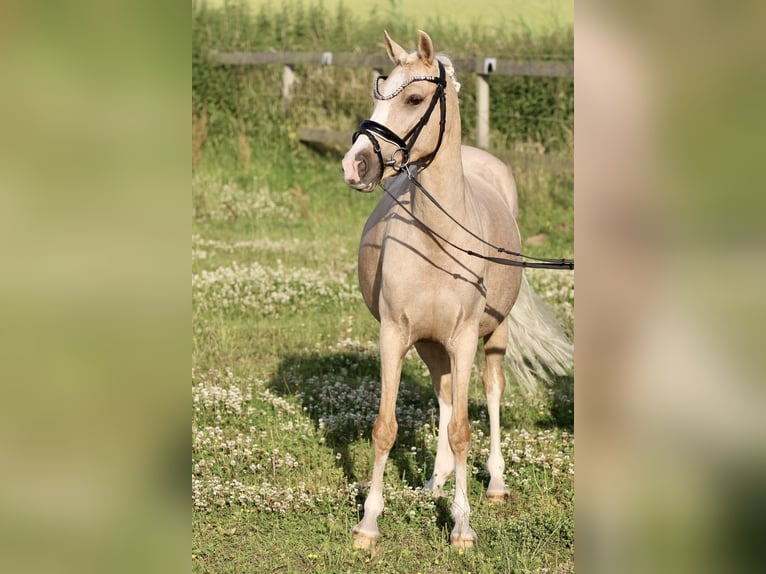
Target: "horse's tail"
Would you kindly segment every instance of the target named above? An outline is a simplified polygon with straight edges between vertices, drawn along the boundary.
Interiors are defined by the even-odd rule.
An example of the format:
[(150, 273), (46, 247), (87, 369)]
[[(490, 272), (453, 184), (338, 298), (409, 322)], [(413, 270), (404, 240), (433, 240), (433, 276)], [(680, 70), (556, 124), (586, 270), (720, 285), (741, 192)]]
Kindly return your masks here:
[(569, 370), (573, 368), (574, 360), (574, 348), (547, 304), (536, 294), (528, 283), (526, 278), (523, 274), (519, 294), (508, 318), (509, 338), (506, 355), (511, 371), (524, 389), (531, 393), (535, 392), (538, 378), (550, 382), (550, 373), (557, 375), (566, 375)]

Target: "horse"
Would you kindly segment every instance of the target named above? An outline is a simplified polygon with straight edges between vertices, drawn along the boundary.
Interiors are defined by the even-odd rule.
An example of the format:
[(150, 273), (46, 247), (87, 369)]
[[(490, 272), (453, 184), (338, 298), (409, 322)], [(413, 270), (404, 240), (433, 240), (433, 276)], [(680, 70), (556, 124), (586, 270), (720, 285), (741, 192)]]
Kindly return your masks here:
[[(479, 341), (483, 340), (486, 365), (482, 376), (490, 423), (490, 453), (486, 464), (490, 477), (486, 498), (502, 502), (509, 494), (504, 482), (505, 463), (500, 448), (500, 400), (506, 384), (502, 366), (510, 341), (521, 356), (510, 362), (513, 373), (528, 385), (543, 366), (557, 374), (566, 374), (572, 366), (572, 345), (523, 276), (520, 251), (521, 239), (517, 224), (518, 202), (515, 180), (505, 164), (485, 151), (462, 145), (457, 82), (450, 59), (435, 52), (431, 38), (420, 30), (416, 52), (408, 53), (384, 31), (386, 53), (395, 66), (390, 75), (378, 77), (373, 88), (373, 114), (361, 122), (342, 164), (346, 184), (368, 194), (380, 184), (385, 192), (363, 228), (358, 255), (358, 276), (364, 302), (380, 324), (379, 342), (381, 385), (379, 411), (373, 430), (374, 465), (362, 519), (351, 531), (355, 548), (372, 548), (381, 536), (376, 521), (383, 509), (383, 478), (385, 465), (398, 431), (395, 408), (404, 357), (413, 345), (427, 366), (439, 405), (439, 428), (433, 473), (424, 488), (439, 496), (447, 479), (455, 472), (455, 490), (450, 512), (455, 523), (449, 538), (453, 547), (472, 547), (477, 537), (469, 522), (470, 512), (467, 484), (467, 459), (471, 438), (468, 411), (469, 380)], [(503, 246), (504, 258), (494, 257), (492, 246)]]

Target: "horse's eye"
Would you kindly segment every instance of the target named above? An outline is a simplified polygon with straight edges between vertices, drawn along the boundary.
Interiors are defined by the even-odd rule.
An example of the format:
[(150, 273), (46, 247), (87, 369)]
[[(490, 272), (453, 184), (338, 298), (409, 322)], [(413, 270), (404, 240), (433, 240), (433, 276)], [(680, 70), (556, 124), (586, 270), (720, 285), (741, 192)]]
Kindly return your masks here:
[(407, 97), (405, 101), (406, 104), (412, 106), (416, 106), (423, 102), (424, 97), (420, 96), (421, 95), (412, 94)]

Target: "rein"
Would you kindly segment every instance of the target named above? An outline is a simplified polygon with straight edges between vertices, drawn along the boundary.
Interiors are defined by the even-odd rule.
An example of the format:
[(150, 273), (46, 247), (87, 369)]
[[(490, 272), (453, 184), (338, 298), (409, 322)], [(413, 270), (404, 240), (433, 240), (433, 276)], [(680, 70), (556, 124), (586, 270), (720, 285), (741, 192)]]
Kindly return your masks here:
[[(418, 223), (430, 233), (452, 247), (468, 255), (499, 264), (527, 268), (574, 270), (574, 259), (553, 259), (532, 257), (497, 246), (480, 237), (453, 217), (417, 179), (417, 173), (427, 167), (436, 155), (441, 146), (445, 129), (446, 115), (446, 77), (444, 65), (439, 61), (439, 76), (414, 76), (385, 97), (379, 90), (378, 84), (388, 76), (379, 76), (374, 87), (373, 94), (374, 98), (380, 100), (388, 100), (397, 96), (410, 84), (417, 81), (425, 81), (433, 83), (437, 86), (426, 111), (412, 129), (402, 138), (386, 126), (371, 120), (362, 121), (353, 136), (352, 144), (361, 134), (369, 138), (379, 161), (379, 179), (381, 180), (386, 166), (390, 166), (399, 172), (405, 171), (409, 180), (424, 194), (426, 198), (464, 231), (474, 238), (499, 253), (531, 261), (484, 255), (464, 248), (452, 242), (436, 232), (415, 216), (412, 211), (382, 185), (383, 190), (407, 213)], [(410, 153), (422, 130), (429, 121), (438, 101), (440, 105), (440, 119), (438, 140), (435, 149), (430, 153), (417, 161), (417, 167), (414, 171), (410, 163)], [(381, 139), (396, 146), (389, 161), (383, 161), (382, 151), (377, 138)], [(401, 153), (401, 161), (397, 164), (396, 157)]]
[(554, 259), (529, 256), (519, 252), (515, 252), (493, 244), (480, 237), (457, 220), (422, 186), (408, 166), (404, 169), (410, 181), (424, 194), (426, 198), (459, 227), (477, 240), (500, 253), (533, 261), (521, 261), (514, 259), (484, 255), (462, 247), (454, 243), (432, 229), (423, 222), (393, 194), (381, 185), (384, 191), (412, 218), (431, 234), (456, 249), (468, 255), (499, 264), (527, 268), (563, 270), (574, 270), (574, 259)]

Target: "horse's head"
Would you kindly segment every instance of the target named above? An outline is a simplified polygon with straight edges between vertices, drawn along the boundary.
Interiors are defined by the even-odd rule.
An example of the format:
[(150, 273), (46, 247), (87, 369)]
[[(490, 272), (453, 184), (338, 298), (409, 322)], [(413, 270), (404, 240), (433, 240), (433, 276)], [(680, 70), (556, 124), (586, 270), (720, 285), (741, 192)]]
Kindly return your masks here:
[(372, 192), (381, 180), (399, 173), (407, 164), (422, 167), (433, 159), (444, 138), (447, 109), (446, 96), (448, 82), (444, 64), (436, 58), (430, 37), (420, 30), (417, 52), (408, 53), (385, 33), (385, 45), (387, 53), (395, 67), (389, 76), (379, 76), (373, 89), (373, 113), (369, 120), (362, 121), (354, 137), (354, 143), (344, 157), (342, 163), (345, 180), (351, 186), (363, 192)]

